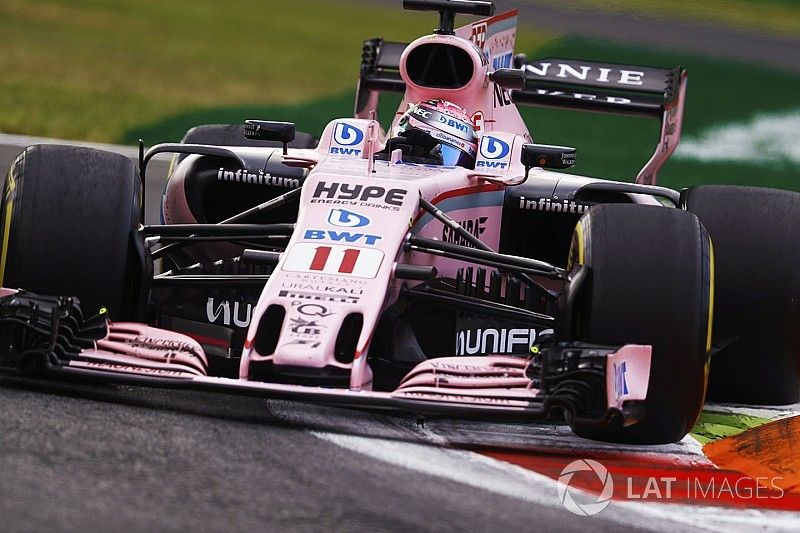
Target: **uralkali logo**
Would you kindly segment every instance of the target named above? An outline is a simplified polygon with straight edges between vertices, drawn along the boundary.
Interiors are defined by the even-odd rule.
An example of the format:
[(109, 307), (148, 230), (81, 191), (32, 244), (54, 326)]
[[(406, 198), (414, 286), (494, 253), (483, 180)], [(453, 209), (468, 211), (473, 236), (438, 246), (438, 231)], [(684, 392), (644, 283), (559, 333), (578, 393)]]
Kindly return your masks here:
[[(564, 507), (574, 514), (581, 516), (593, 516), (603, 511), (609, 504), (614, 492), (614, 482), (606, 467), (593, 459), (581, 459), (572, 462), (563, 469), (558, 480), (557, 488), (559, 499)], [(570, 486), (574, 475), (581, 472), (594, 472), (602, 484), (602, 490), (598, 496), (593, 496), (583, 490)]]

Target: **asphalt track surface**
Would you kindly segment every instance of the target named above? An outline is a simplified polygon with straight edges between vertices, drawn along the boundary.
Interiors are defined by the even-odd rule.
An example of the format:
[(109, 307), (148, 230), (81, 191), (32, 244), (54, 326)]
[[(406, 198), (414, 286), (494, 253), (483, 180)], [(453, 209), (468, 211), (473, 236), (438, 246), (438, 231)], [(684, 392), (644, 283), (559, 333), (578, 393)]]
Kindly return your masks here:
[[(530, 479), (514, 468), (441, 446), (449, 434), (465, 433), (464, 428), (433, 433), (408, 416), (389, 416), (289, 402), (252, 399), (211, 394), (116, 386), (90, 386), (23, 379), (0, 373), (0, 531), (81, 530), (85, 529), (120, 530), (429, 530), (434, 531), (579, 530), (587, 521), (564, 510), (558, 503), (555, 485), (548, 480)], [(0, 167), (4, 171), (26, 145), (50, 140), (0, 135)], [(166, 166), (163, 161), (148, 172), (148, 219), (155, 222)], [(623, 524), (634, 529), (647, 524), (637, 513), (620, 511), (615, 521), (601, 516), (590, 523), (598, 531), (615, 531)], [(479, 425), (467, 431), (474, 445), (503, 437), (496, 428)], [(507, 427), (508, 439), (525, 443), (525, 433), (536, 434), (536, 426)], [(135, 149), (101, 146), (135, 157)], [(407, 467), (404, 460), (434, 454)], [(367, 453), (348, 449), (366, 446)], [(435, 470), (450, 461), (447, 471)]]
[[(560, 505), (555, 481), (534, 472), (469, 451), (482, 447), (509, 450), (548, 450), (588, 457), (599, 452), (638, 452), (643, 449), (595, 443), (572, 436), (568, 428), (558, 424), (497, 424), (441, 419), (420, 420), (410, 415), (374, 413), (292, 402), (228, 396), (219, 394), (125, 386), (60, 383), (0, 372), (0, 531), (156, 530), (243, 531), (341, 531), (577, 531), (591, 528), (597, 532), (627, 530), (667, 531), (796, 528), (797, 521), (786, 513), (736, 512), (723, 508), (614, 502), (597, 517), (574, 516)], [(155, 160), (148, 173), (148, 222), (156, 222), (167, 163)], [(26, 145), (53, 140), (0, 135), (0, 170), (4, 170)], [(651, 453), (694, 458), (699, 451), (689, 442), (647, 449)], [(104, 145), (98, 146), (136, 158), (135, 148)]]

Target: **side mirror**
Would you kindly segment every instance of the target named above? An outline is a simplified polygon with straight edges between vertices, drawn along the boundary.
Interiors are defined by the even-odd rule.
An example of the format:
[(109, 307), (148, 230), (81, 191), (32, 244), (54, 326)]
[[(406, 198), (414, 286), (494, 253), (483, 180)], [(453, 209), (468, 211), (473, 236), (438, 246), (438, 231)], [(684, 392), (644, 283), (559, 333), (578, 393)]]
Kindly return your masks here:
[(520, 161), (524, 167), (528, 170), (533, 167), (539, 167), (551, 169), (566, 169), (574, 166), (576, 158), (576, 149), (572, 147), (559, 146), (536, 144), (525, 144), (522, 148)]
[(526, 79), (524, 70), (515, 68), (500, 68), (489, 74), (489, 79), (501, 87), (508, 90), (521, 90), (525, 88)]
[(282, 142), (284, 155), (287, 153), (288, 143), (295, 139), (295, 124), (288, 122), (267, 121), (257, 120), (245, 120), (245, 127), (244, 136), (249, 139), (273, 141)]

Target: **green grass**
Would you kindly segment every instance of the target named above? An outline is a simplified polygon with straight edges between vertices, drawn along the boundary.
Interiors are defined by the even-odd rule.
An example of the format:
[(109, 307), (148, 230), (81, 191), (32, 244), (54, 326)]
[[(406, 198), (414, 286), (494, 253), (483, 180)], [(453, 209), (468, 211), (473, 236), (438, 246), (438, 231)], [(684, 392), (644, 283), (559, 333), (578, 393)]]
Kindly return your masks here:
[[(362, 39), (380, 36), (394, 40), (408, 40), (430, 31), (435, 22), (432, 14), (403, 12), (399, 1), (395, 10), (368, 2), (334, 2), (322, 0), (193, 0), (0, 0), (0, 131), (110, 142), (130, 139), (130, 131), (180, 114), (200, 115), (209, 108), (290, 105), (344, 94), (355, 86)], [(530, 49), (550, 36), (525, 31), (520, 40)]]
[[(747, 121), (759, 113), (779, 113), (800, 108), (800, 77), (757, 66), (712, 60), (677, 52), (660, 52), (639, 48), (634, 49), (594, 40), (567, 38), (538, 50), (543, 56), (576, 57), (633, 64), (663, 66), (681, 65), (688, 69), (689, 75), (683, 137), (695, 136), (711, 126)], [(535, 139), (541, 143), (575, 145), (578, 149), (578, 165), (574, 171), (578, 173), (630, 180), (651, 154), (658, 135), (658, 122), (652, 120), (540, 109), (525, 109), (524, 115)], [(771, 166), (755, 161), (750, 164), (708, 163), (672, 158), (665, 166), (659, 178), (661, 184), (674, 187), (681, 187), (699, 183), (729, 183), (763, 185), (800, 190), (800, 168), (791, 165)]]
[[(577, 38), (564, 38), (538, 49), (539, 56), (572, 57), (646, 65), (669, 66), (681, 64), (690, 71), (683, 137), (697, 136), (710, 127), (723, 124), (748, 121), (758, 113), (771, 112), (778, 113), (800, 108), (800, 77), (760, 67), (712, 60), (679, 53), (668, 53), (629, 48), (602, 42)], [(652, 153), (658, 136), (658, 121), (654, 120), (535, 108), (521, 108), (535, 141), (543, 143), (572, 145), (578, 149), (578, 165), (569, 172), (630, 181)], [(140, 135), (149, 141), (178, 140), (190, 126), (205, 122), (232, 123), (255, 117), (295, 121), (299, 129), (317, 134), (331, 118), (352, 114), (353, 92), (347, 91), (337, 96), (295, 106), (232, 106), (182, 113), (130, 131), (124, 140), (132, 143)], [(790, 164), (771, 166), (755, 160), (750, 164), (710, 163), (672, 158), (665, 166), (659, 178), (660, 184), (678, 188), (701, 183), (729, 183), (761, 185), (800, 190), (800, 168)], [(390, 114), (383, 114), (383, 122), (387, 124)]]
[(704, 410), (690, 434), (703, 445), (724, 438), (736, 435), (745, 431), (765, 424), (771, 422), (771, 420), (755, 416), (739, 414), (723, 413)]

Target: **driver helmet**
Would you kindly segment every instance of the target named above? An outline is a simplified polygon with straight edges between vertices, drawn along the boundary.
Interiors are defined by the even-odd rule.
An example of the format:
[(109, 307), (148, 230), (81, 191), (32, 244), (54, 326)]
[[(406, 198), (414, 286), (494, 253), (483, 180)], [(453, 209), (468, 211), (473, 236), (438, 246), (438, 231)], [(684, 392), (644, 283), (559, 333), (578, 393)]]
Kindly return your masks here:
[(408, 109), (399, 120), (393, 131), (393, 136), (414, 137), (407, 132), (414, 129), (423, 131), (429, 134), (436, 142), (429, 154), (438, 160), (439, 156), (443, 165), (474, 168), (478, 140), (472, 122), (464, 109), (457, 105), (447, 101), (440, 100), (428, 100), (415, 104), (411, 104)]

